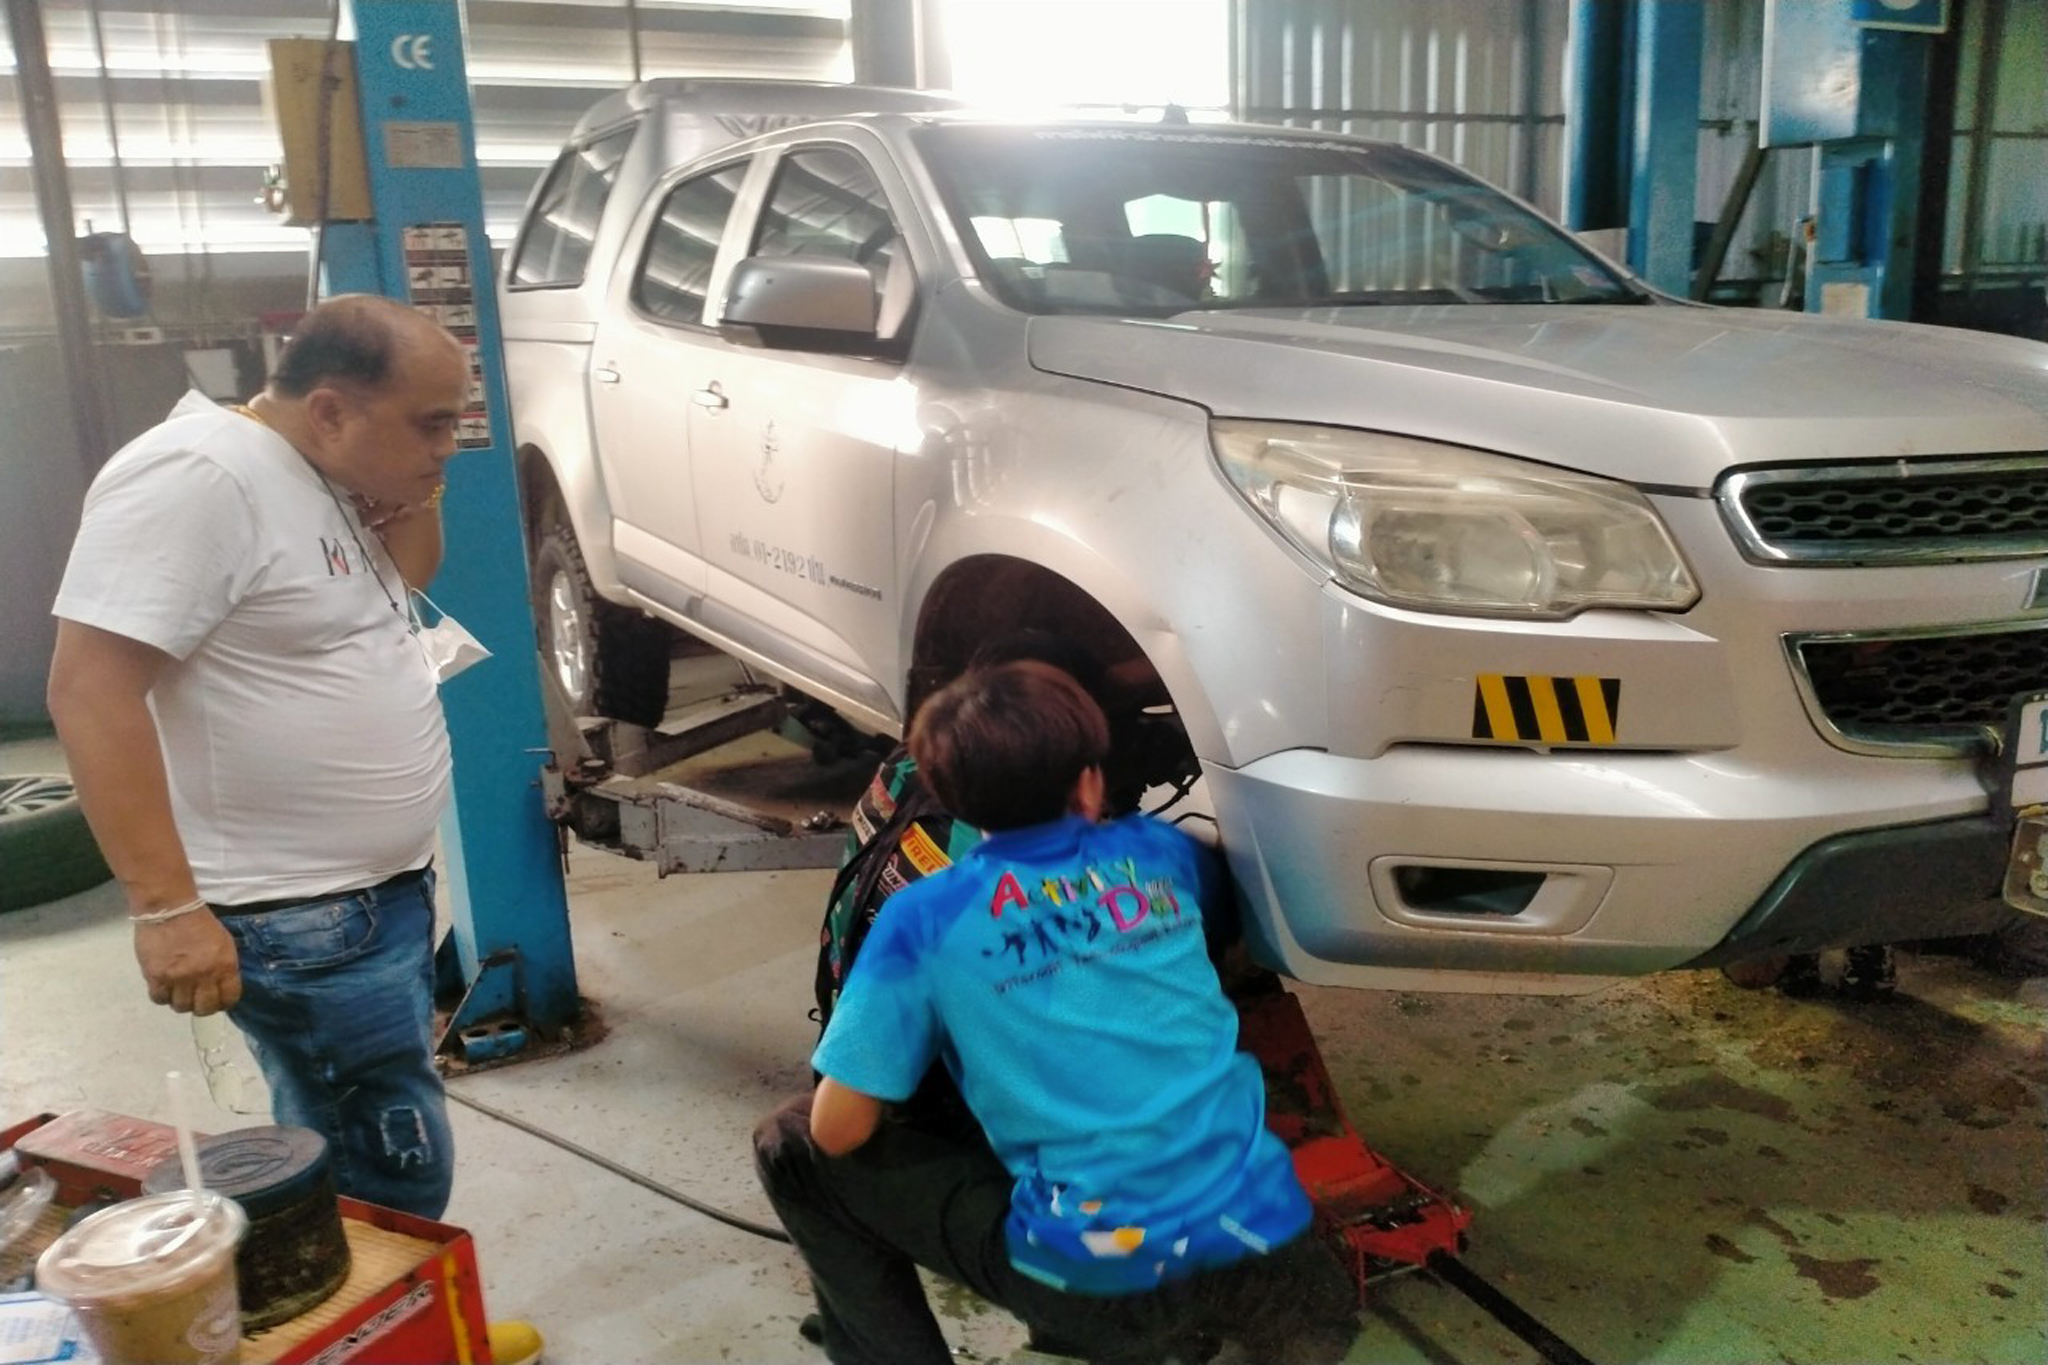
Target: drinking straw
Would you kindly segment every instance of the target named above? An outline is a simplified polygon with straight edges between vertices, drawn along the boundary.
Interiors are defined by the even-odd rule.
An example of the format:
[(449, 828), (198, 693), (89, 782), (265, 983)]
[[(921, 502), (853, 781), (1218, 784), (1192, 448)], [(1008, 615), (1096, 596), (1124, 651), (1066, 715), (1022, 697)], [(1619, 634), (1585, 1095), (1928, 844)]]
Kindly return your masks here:
[(173, 1121), (178, 1151), (186, 1184), (195, 1204), (202, 1201), (204, 1190), (193, 1127), (190, 1118), (190, 1102), (181, 1073), (174, 1069), (167, 1073), (167, 1085), (170, 1093)]

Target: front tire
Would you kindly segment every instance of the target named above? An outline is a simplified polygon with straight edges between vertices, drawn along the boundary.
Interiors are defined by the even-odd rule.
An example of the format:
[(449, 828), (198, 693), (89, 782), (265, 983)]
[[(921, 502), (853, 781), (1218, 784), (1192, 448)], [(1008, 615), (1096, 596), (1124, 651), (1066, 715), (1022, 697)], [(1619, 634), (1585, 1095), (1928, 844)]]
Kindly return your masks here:
[(532, 600), (543, 668), (554, 678), (577, 715), (601, 716), (647, 727), (657, 726), (666, 711), (672, 633), (666, 624), (597, 596), (572, 528), (557, 519), (540, 535), (533, 561)]

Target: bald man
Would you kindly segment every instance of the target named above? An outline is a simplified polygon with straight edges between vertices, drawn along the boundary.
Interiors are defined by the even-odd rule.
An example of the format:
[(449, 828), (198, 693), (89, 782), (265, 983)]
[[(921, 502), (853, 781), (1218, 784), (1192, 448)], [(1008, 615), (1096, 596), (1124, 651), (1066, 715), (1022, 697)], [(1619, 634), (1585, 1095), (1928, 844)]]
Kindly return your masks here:
[(434, 677), (415, 633), (409, 592), (434, 576), (442, 550), (438, 504), (470, 378), (464, 348), (419, 311), (379, 297), (343, 296), (302, 319), (265, 390), (246, 406), (223, 407), (190, 392), (164, 421), (116, 453), (93, 482), (54, 611), (59, 621), (48, 700), (87, 819), (126, 895), (136, 956), (152, 1000), (182, 1014), (227, 1011), (248, 1039), (270, 1085), (277, 1120), (324, 1134), (342, 1193), (434, 1219), (449, 1202), (453, 1155), (444, 1094), (431, 1054), (433, 842), (450, 790), (450, 753)]

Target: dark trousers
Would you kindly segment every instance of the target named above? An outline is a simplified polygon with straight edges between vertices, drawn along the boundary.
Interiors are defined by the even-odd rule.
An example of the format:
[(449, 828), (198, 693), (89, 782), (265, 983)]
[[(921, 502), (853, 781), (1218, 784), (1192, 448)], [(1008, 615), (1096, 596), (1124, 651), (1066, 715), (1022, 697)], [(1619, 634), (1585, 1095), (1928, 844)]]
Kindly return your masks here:
[(988, 1147), (887, 1120), (866, 1144), (845, 1156), (829, 1157), (814, 1146), (809, 1135), (810, 1096), (801, 1096), (768, 1115), (755, 1130), (756, 1165), (763, 1187), (811, 1272), (829, 1360), (836, 1365), (952, 1365), (949, 1349), (927, 1304), (917, 1266), (965, 1285), (1026, 1323), (1035, 1341), (1101, 1365), (1158, 1365), (1188, 1343), (1207, 1337), (1239, 1339), (1258, 1361), (1337, 1360), (1355, 1332), (1356, 1292), (1339, 1262), (1309, 1234), (1278, 1249), (1141, 1294), (1105, 1298), (1065, 1293), (1018, 1273), (1009, 1262), (1004, 1231), (1014, 1181)]

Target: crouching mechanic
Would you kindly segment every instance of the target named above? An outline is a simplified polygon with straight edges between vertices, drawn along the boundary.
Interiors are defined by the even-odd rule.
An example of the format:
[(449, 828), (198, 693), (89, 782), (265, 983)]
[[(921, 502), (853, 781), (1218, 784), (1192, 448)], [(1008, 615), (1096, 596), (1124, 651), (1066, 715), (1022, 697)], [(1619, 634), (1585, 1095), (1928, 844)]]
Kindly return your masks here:
[[(963, 1283), (1018, 1316), (1038, 1339), (1105, 1365), (1152, 1365), (1187, 1341), (1233, 1337), (1260, 1361), (1337, 1359), (1355, 1330), (1355, 1294), (1338, 1261), (1309, 1234), (1311, 1211), (1283, 1145), (1264, 1128), (1264, 1088), (1256, 1062), (1236, 1050), (1237, 1019), (1206, 953), (1202, 916), (1220, 873), (1208, 853), (1175, 829), (1140, 816), (1098, 825), (1108, 731), (1101, 711), (1073, 679), (1046, 664), (1019, 662), (971, 672), (927, 701), (911, 728), (910, 751), (945, 808), (990, 834), (954, 865), (894, 895), (865, 943), (813, 1060), (819, 1087), (764, 1119), (755, 1136), (759, 1178), (812, 1274), (829, 1358), (839, 1365), (947, 1365), (951, 1358), (917, 1277), (917, 1265)], [(887, 1106), (912, 1094), (931, 1062), (942, 1059), (987, 1135), (984, 1143), (889, 1121)]]

